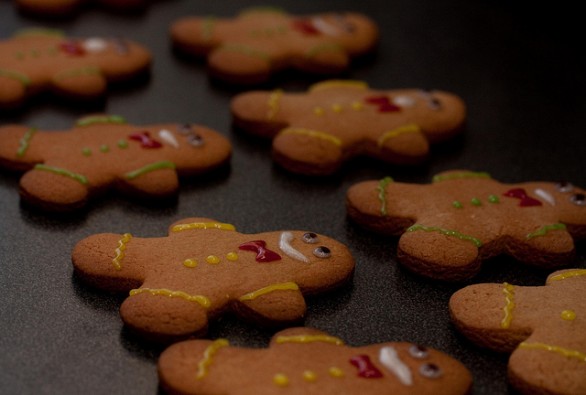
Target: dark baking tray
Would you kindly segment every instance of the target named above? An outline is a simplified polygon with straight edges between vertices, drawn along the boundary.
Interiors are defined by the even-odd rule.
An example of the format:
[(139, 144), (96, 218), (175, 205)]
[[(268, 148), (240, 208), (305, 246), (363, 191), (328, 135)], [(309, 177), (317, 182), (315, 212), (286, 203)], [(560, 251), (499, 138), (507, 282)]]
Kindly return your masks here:
[[(74, 276), (69, 253), (77, 241), (98, 232), (126, 232), (145, 237), (163, 236), (170, 222), (189, 216), (208, 217), (233, 224), (243, 233), (288, 229), (306, 229), (332, 236), (350, 246), (358, 263), (353, 282), (338, 291), (308, 300), (307, 325), (328, 331), (355, 346), (387, 341), (410, 341), (437, 348), (461, 360), (473, 372), (475, 394), (500, 394), (512, 392), (506, 381), (507, 356), (478, 348), (456, 333), (450, 322), (447, 307), (448, 298), (464, 284), (437, 283), (412, 275), (396, 264), (396, 238), (379, 237), (356, 227), (345, 216), (345, 191), (356, 182), (391, 175), (398, 181), (426, 183), (438, 172), (454, 168), (484, 171), (505, 182), (568, 180), (585, 187), (584, 156), (586, 152), (586, 63), (576, 10), (531, 7), (504, 1), (408, 0), (273, 1), (269, 4), (300, 14), (333, 10), (366, 12), (380, 24), (381, 40), (378, 53), (356, 63), (354, 69), (341, 77), (363, 80), (377, 88), (438, 88), (458, 93), (468, 103), (467, 133), (454, 141), (436, 146), (428, 163), (412, 168), (400, 168), (365, 159), (352, 160), (336, 176), (317, 180), (294, 176), (272, 165), (269, 142), (246, 136), (232, 128), (228, 103), (237, 90), (209, 81), (204, 63), (191, 63), (172, 54), (167, 29), (174, 19), (189, 14), (231, 16), (252, 4), (246, 1), (217, 2), (189, 0), (156, 0), (140, 15), (116, 15), (94, 7), (66, 20), (44, 20), (18, 14), (10, 1), (0, 0), (0, 37), (4, 39), (20, 28), (41, 26), (61, 29), (73, 36), (125, 36), (148, 45), (156, 55), (150, 79), (114, 89), (103, 103), (75, 109), (44, 95), (21, 111), (0, 114), (0, 123), (22, 123), (48, 129), (68, 129), (79, 116), (96, 111), (123, 115), (132, 123), (196, 122), (209, 126), (230, 137), (235, 147), (230, 169), (183, 183), (178, 199), (158, 208), (110, 195), (93, 202), (88, 210), (69, 216), (45, 215), (21, 205), (18, 193), (18, 175), (1, 172), (0, 182), (0, 394), (153, 394), (159, 391), (155, 365), (162, 348), (143, 342), (124, 330), (117, 310), (124, 296), (113, 296), (88, 288)], [(524, 266), (507, 257), (497, 257), (486, 263), (481, 273), (469, 283), (505, 281), (522, 285), (542, 285), (548, 272)], [(211, 325), (209, 337), (228, 337), (233, 344), (257, 347), (266, 345), (272, 333), (226, 316)], [(264, 87), (303, 90), (318, 79), (295, 73), (285, 73)], [(578, 245), (577, 267), (586, 267), (584, 243)]]

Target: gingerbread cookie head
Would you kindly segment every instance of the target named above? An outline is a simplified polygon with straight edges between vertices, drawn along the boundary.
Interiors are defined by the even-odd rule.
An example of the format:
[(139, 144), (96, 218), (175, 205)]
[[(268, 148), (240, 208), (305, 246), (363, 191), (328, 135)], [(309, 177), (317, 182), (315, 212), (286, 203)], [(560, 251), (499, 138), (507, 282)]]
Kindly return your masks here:
[(151, 56), (148, 50), (142, 46), (129, 40), (109, 38), (67, 38), (57, 31), (37, 30), (30, 30), (0, 43), (0, 107), (8, 108), (21, 105), (26, 98), (38, 92), (50, 90), (65, 96), (80, 99), (94, 99), (103, 95), (106, 91), (108, 83), (127, 80), (148, 70), (151, 60)]
[(273, 152), (275, 160), (282, 166), (293, 172), (312, 175), (325, 175), (333, 173), (349, 158), (362, 155), (376, 158), (386, 162), (398, 164), (411, 164), (421, 162), (429, 153), (429, 144), (451, 138), (462, 130), (465, 118), (465, 105), (459, 97), (448, 92), (407, 89), (386, 91), (370, 89), (365, 83), (357, 81), (332, 80), (313, 85), (307, 93), (285, 93), (279, 90), (271, 92), (256, 91), (237, 95), (230, 104), (235, 125), (248, 132), (273, 139)]
[(142, 334), (162, 340), (204, 333), (209, 319), (226, 310), (231, 310), (244, 317), (265, 325), (282, 325), (300, 321), (306, 312), (303, 295), (320, 293), (341, 285), (352, 277), (354, 262), (350, 252), (344, 245), (325, 236), (305, 231), (268, 232), (254, 235), (238, 233), (232, 225), (201, 218), (189, 218), (171, 225), (167, 238), (141, 238), (130, 235), (103, 234), (92, 236), (79, 242), (73, 252), (73, 263), (76, 271), (83, 279), (100, 288), (128, 292), (129, 296), (121, 306), (121, 317), (127, 325)]
[(450, 300), (450, 313), (457, 328), (466, 336), (479, 345), (499, 351), (512, 352), (509, 362), (509, 377), (512, 384), (523, 393), (573, 394), (586, 393), (586, 302), (586, 269), (573, 269), (555, 272), (547, 278), (546, 286), (538, 287), (515, 286), (507, 283), (501, 284), (479, 284), (466, 287), (455, 293)]
[(224, 19), (209, 17), (186, 17), (175, 22), (171, 27), (171, 36), (176, 48), (181, 51), (188, 54), (207, 57), (210, 71), (214, 76), (229, 82), (243, 84), (254, 84), (267, 80), (272, 73), (289, 68), (294, 68), (314, 73), (325, 74), (337, 73), (348, 68), (351, 58), (372, 51), (378, 39), (378, 30), (374, 22), (364, 15), (353, 13), (329, 13), (305, 16), (295, 16), (273, 9), (251, 9), (232, 19)]
[(219, 133), (203, 126), (184, 124), (171, 124), (140, 126), (129, 125), (121, 116), (96, 115), (80, 119), (72, 130), (64, 131), (42, 131), (36, 128), (17, 125), (0, 127), (0, 166), (19, 171), (26, 171), (20, 182), (20, 192), (24, 200), (45, 210), (60, 211), (80, 208), (86, 204), (89, 198), (107, 189), (115, 188), (131, 196), (156, 198), (173, 196), (177, 193), (179, 181), (178, 175), (189, 176), (209, 171), (226, 163), (231, 156), (231, 146), (228, 140)]
[(439, 394), (464, 395), (471, 389), (472, 378), (469, 372), (461, 363), (438, 351), (407, 343), (384, 343), (359, 347), (346, 346), (341, 339), (311, 328), (290, 328), (274, 335), (267, 349), (250, 349), (230, 346), (227, 340), (191, 340), (174, 344), (163, 352), (158, 363), (159, 376), (162, 387), (172, 394), (300, 394), (339, 394), (343, 393), (362, 394)]
[(367, 228), (383, 234), (400, 235), (398, 250), (399, 260), (408, 268), (420, 274), (433, 278), (449, 280), (462, 280), (474, 276), (480, 268), (482, 261), (499, 254), (508, 254), (526, 263), (544, 267), (555, 267), (568, 263), (574, 255), (574, 239), (583, 238), (586, 227), (586, 207), (583, 203), (584, 190), (565, 183), (531, 182), (516, 184), (503, 184), (493, 179), (486, 173), (463, 171), (449, 171), (436, 175), (431, 185), (418, 185), (395, 182), (390, 178), (356, 184), (347, 192), (347, 207), (350, 218)]

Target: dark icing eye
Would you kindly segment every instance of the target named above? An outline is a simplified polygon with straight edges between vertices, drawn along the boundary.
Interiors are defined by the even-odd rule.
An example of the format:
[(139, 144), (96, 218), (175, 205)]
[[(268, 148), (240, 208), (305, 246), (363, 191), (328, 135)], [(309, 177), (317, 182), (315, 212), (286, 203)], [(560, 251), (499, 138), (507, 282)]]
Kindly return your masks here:
[(432, 97), (431, 97), (428, 103), (429, 107), (432, 109), (436, 110), (441, 108), (441, 103), (438, 98)]
[(310, 244), (314, 244), (318, 242), (318, 238), (316, 233), (311, 232), (307, 232), (302, 236), (302, 240), (307, 243)]
[(424, 359), (428, 357), (429, 355), (427, 348), (419, 345), (414, 344), (409, 348), (409, 352), (412, 357), (419, 359)]
[(566, 192), (571, 192), (574, 188), (574, 187), (571, 183), (566, 181), (561, 181), (563, 182), (558, 182), (556, 185), (557, 189), (561, 192), (568, 193)]
[(570, 199), (571, 202), (578, 206), (586, 206), (586, 195), (582, 193), (578, 193), (571, 196)]
[(198, 134), (192, 134), (188, 136), (188, 141), (192, 146), (197, 147), (202, 146), (204, 143), (203, 138)]
[(426, 363), (422, 365), (421, 364), (419, 371), (422, 376), (431, 379), (435, 379), (441, 377), (443, 373), (440, 367), (432, 363)]
[(121, 38), (115, 38), (111, 40), (113, 44), (117, 53), (121, 55), (128, 55), (130, 51), (128, 43), (123, 39)]
[(321, 247), (318, 247), (313, 251), (314, 255), (318, 257), (319, 258), (328, 258), (331, 256), (331, 252), (330, 249), (324, 246), (319, 246)]
[(191, 134), (192, 130), (192, 129), (190, 124), (182, 124), (177, 126), (177, 131), (182, 134), (185, 135)]

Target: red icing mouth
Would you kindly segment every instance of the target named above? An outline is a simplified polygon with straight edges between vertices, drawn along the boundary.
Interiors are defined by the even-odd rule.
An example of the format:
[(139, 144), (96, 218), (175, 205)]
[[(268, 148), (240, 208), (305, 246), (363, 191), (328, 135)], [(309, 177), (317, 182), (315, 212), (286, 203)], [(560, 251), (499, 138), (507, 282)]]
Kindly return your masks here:
[(281, 260), (281, 256), (275, 252), (270, 250), (266, 248), (266, 242), (262, 240), (255, 240), (257, 241), (252, 241), (241, 244), (238, 248), (241, 250), (252, 251), (257, 253), (256, 260), (258, 262), (270, 262), (278, 260)]

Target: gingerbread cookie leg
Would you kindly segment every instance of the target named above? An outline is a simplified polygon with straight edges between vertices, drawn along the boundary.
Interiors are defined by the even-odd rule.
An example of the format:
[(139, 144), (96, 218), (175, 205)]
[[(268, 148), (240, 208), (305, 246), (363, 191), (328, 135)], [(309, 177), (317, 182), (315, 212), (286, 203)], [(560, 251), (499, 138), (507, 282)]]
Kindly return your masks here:
[(167, 161), (159, 161), (150, 163), (127, 172), (122, 176), (118, 185), (121, 190), (132, 196), (147, 196), (157, 198), (162, 198), (174, 195), (179, 187), (179, 182), (174, 163)]
[(26, 95), (27, 86), (30, 84), (30, 80), (26, 76), (22, 74), (0, 69), (0, 108), (7, 107), (16, 107), (22, 103)]
[(429, 154), (429, 144), (425, 135), (417, 125), (413, 124), (408, 124), (385, 132), (380, 136), (377, 142), (377, 146), (380, 152), (375, 155), (388, 162), (392, 163), (411, 164), (420, 162)]
[(208, 65), (213, 75), (219, 78), (229, 82), (249, 84), (257, 84), (267, 80), (275, 64), (275, 54), (270, 53), (267, 49), (260, 49), (250, 46), (234, 44), (235, 45), (224, 45), (214, 50), (208, 57)]

